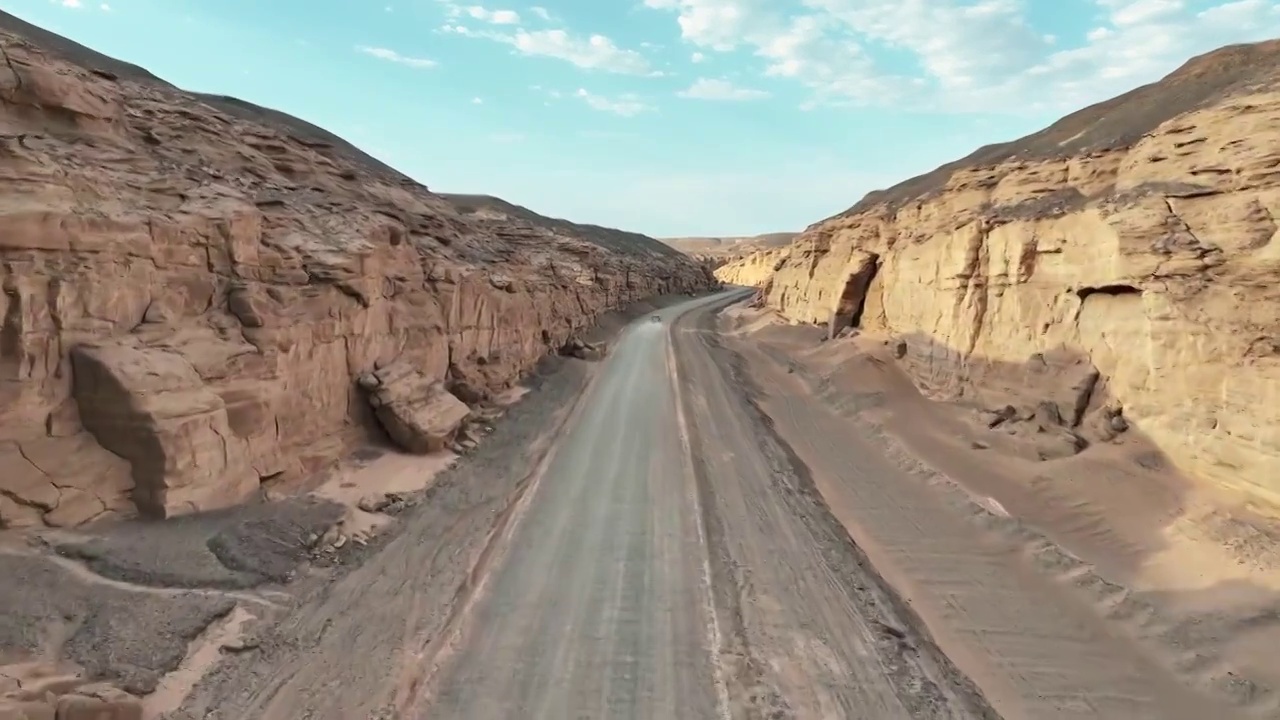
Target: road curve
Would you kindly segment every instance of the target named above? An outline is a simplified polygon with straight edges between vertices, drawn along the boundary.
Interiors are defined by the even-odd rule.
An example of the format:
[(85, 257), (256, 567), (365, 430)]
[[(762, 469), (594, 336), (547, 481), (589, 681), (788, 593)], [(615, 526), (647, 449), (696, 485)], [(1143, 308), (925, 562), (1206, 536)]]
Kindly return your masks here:
[(419, 717), (445, 720), (610, 718), (714, 720), (728, 715), (713, 662), (714, 624), (697, 498), (677, 421), (678, 412), (669, 363), (670, 323), (685, 312), (740, 295), (738, 290), (670, 307), (631, 325), (616, 342), (584, 400), (583, 411), (564, 432), (508, 542), (507, 554), (493, 571), (468, 621), (465, 639), (438, 674)]

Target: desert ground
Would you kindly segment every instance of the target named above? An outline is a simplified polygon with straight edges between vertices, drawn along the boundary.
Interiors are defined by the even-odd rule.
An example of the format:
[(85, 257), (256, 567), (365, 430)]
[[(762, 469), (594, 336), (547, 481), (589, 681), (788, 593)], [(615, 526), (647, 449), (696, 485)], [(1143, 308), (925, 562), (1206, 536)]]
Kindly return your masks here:
[(0, 13), (0, 565), (0, 720), (469, 720), (595, 718), (722, 720), (1189, 720), (1280, 717), (1280, 415), (1276, 119), (1280, 117), (1280, 43), (1233, 46), (1192, 60), (1169, 77), (884, 191), (796, 234), (668, 239), (550, 217), (491, 195), (438, 194), (315, 125), (231, 97), (188, 93), (140, 69)]
[[(1097, 510), (1145, 474), (1141, 438), (1100, 458), (1076, 457), (1030, 486), (1022, 483), (1016, 443), (952, 407), (925, 402), (893, 368), (889, 348), (849, 338), (830, 341), (744, 305), (750, 290), (731, 290), (662, 307), (637, 307), (599, 332), (613, 341), (604, 361), (557, 360), (504, 413), (473, 453), (442, 463), (378, 448), (307, 497), (163, 522), (45, 533), (35, 542), (7, 548), (6, 616), (41, 632), (7, 641), (37, 654), (56, 637), (69, 664), (140, 695), (149, 717), (411, 717), (1152, 718), (1263, 717), (1275, 711), (1268, 638), (1275, 622), (1254, 556), (1157, 514), (1108, 524)], [(1135, 567), (1167, 550), (1152, 539), (1118, 537), (1142, 521), (1178, 526), (1179, 562), (1144, 574)], [(356, 482), (388, 504), (363, 510), (339, 489)], [(1227, 585), (1215, 593), (1177, 591), (1180, 583)], [(1249, 596), (1229, 586), (1259, 582)], [(1128, 484), (1104, 473), (1128, 469)]]

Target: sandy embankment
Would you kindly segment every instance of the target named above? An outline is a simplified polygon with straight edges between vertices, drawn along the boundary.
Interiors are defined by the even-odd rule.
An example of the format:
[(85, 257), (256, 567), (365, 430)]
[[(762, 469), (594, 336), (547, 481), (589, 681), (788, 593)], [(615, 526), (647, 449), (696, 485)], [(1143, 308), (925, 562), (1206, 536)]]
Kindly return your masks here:
[(1178, 473), (1150, 440), (1131, 427), (1078, 453), (1045, 454), (1048, 433), (1031, 423), (1008, 422), (991, 427), (992, 415), (984, 409), (925, 399), (896, 361), (892, 342), (853, 335), (824, 342), (819, 328), (791, 325), (768, 311), (738, 307), (725, 312), (727, 333), (755, 350), (757, 371), (772, 363), (774, 371), (791, 375), (786, 392), (801, 392), (846, 423), (848, 432), (875, 436), (899, 466), (962, 496), (970, 521), (1019, 544), (1033, 569), (1058, 581), (1119, 633), (1140, 641), (1141, 647), (1185, 682), (1257, 713), (1275, 710), (1274, 688), (1280, 687), (1280, 559), (1273, 525)]

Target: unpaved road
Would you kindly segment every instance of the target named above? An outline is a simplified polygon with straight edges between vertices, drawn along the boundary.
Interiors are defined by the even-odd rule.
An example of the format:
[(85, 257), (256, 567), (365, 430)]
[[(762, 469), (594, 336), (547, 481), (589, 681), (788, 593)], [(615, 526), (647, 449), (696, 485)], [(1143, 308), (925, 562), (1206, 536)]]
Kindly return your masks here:
[[(706, 555), (700, 535), (698, 507), (676, 424), (677, 409), (667, 371), (667, 324), (644, 318), (617, 342), (579, 417), (563, 435), (510, 542), (510, 551), (489, 581), (483, 598), (466, 625), (463, 645), (446, 670), (421, 716), (436, 718), (716, 718), (718, 704), (708, 630)], [(664, 320), (681, 309), (662, 312)]]
[(731, 293), (662, 311), (660, 323), (642, 318), (615, 346), (581, 412), (561, 438), (513, 532), (505, 558), (497, 564), (460, 632), (457, 648), (415, 706), (420, 718), (703, 718), (734, 717), (877, 718), (968, 717), (968, 698), (950, 692), (951, 669), (915, 647), (909, 628), (874, 578), (860, 572), (859, 559), (839, 529), (786, 466), (788, 459), (713, 361), (697, 320), (741, 294)]
[(625, 331), (574, 406), (553, 416), (509, 417), (470, 465), (439, 484), (391, 542), (343, 578), (305, 598), (264, 640), (257, 656), (227, 665), (198, 688), (180, 718), (412, 718), (416, 719), (597, 718), (671, 719), (786, 718), (994, 718), (976, 691), (918, 630), (911, 614), (889, 593), (716, 353), (709, 314), (744, 294), (732, 291), (657, 311), (661, 321), (642, 318)]

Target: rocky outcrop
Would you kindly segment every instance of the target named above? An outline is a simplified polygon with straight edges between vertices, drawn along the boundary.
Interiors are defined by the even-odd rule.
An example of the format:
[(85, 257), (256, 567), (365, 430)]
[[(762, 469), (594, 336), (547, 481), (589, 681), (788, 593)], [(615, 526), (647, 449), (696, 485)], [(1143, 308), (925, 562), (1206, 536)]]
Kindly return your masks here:
[[(0, 31), (0, 344), (0, 525), (69, 524), (133, 510), (167, 516), (240, 502), (266, 481), (307, 475), (335, 461), (365, 437), (379, 417), (430, 447), (459, 408), (440, 409), (438, 387), (477, 397), (509, 386), (543, 356), (583, 333), (600, 313), (655, 294), (691, 292), (707, 288), (710, 275), (689, 259), (644, 236), (553, 221), (530, 212), (480, 220), (312, 125), (234, 99), (186, 94), (136, 69), (52, 36), (57, 55), (12, 32)], [(413, 389), (374, 410), (357, 378), (407, 367)], [(0, 13), (0, 29), (21, 25)]]
[(457, 431), (472, 411), (469, 406), (447, 390), (441, 382), (405, 362), (397, 362), (361, 377), (360, 383), (369, 393), (370, 402), (380, 423), (394, 442), (409, 453), (424, 454), (441, 451), (447, 447)]
[(790, 252), (790, 245), (755, 252), (735, 261), (726, 264), (716, 269), (715, 274), (720, 281), (730, 284), (754, 287), (762, 286), (771, 280), (776, 272), (782, 268)]
[[(1280, 502), (1280, 241), (1276, 219), (1280, 206), (1280, 42), (1231, 47), (1194, 59), (1162, 81), (1077, 113), (1030, 137), (991, 148), (885, 191), (873, 193), (848, 211), (808, 228), (772, 273), (767, 258), (754, 258), (718, 270), (723, 281), (768, 285), (768, 304), (790, 320), (808, 323), (850, 323), (897, 339), (902, 361), (920, 386), (935, 397), (957, 398), (996, 410), (1013, 401), (1032, 413), (1041, 400), (1052, 400), (1064, 426), (1097, 427), (1101, 437), (1133, 422), (1186, 471), (1213, 484), (1271, 504)], [(1068, 368), (1073, 379), (1058, 392), (1044, 382)]]
[[(71, 349), (73, 390), (83, 423), (103, 447), (130, 463), (135, 484), (133, 498), (138, 508), (161, 518), (188, 513), (204, 508), (229, 506), (249, 496), (259, 484), (247, 438), (234, 430), (232, 420), (237, 410), (205, 382), (186, 355), (167, 347), (147, 345), (139, 336), (128, 336), (121, 339), (75, 346)], [(217, 344), (216, 335), (207, 338)]]
[(586, 360), (599, 360), (604, 358), (607, 352), (607, 344), (603, 342), (592, 343), (578, 338), (573, 338), (561, 348), (560, 354)]

